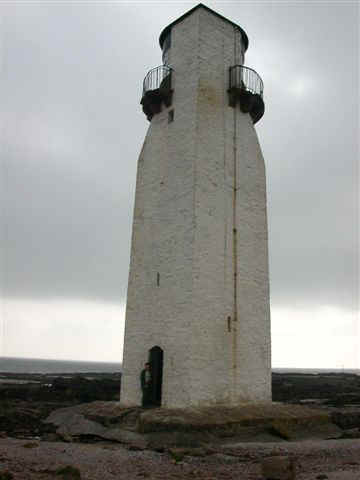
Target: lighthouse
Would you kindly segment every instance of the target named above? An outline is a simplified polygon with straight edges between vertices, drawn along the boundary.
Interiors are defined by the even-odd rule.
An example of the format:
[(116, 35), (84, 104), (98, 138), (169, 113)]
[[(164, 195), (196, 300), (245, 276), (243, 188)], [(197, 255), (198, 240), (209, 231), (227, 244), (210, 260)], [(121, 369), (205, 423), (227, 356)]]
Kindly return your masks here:
[(152, 405), (167, 408), (205, 407), (215, 405), (238, 405), (244, 403), (262, 403), (271, 401), (271, 357), (266, 186), (264, 161), (254, 126), (264, 114), (263, 83), (259, 75), (243, 63), (249, 38), (240, 26), (200, 3), (166, 27), (159, 36), (163, 63), (145, 76), (141, 98), (142, 109), (150, 123), (138, 162), (125, 328), (121, 404), (130, 406), (141, 404), (140, 372), (145, 362), (150, 362)]

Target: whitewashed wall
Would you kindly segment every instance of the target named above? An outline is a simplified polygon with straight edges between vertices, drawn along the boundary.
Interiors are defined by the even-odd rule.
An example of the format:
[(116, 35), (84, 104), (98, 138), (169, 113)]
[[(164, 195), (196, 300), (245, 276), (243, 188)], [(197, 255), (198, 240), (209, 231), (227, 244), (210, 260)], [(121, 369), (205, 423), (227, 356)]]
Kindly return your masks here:
[[(200, 7), (173, 28), (169, 61), (174, 70), (174, 104), (153, 117), (139, 158), (127, 305), (121, 402), (125, 405), (139, 404), (141, 399), (139, 373), (151, 347), (158, 344), (164, 351), (164, 367), (162, 405), (168, 407), (198, 406), (219, 403), (235, 404), (244, 401), (271, 401), (270, 339), (265, 176), (263, 158), (250, 116), (228, 106), (228, 68), (242, 61), (241, 37), (231, 24)], [(168, 124), (168, 111), (174, 108), (174, 121)], [(159, 287), (156, 279), (160, 273)]]

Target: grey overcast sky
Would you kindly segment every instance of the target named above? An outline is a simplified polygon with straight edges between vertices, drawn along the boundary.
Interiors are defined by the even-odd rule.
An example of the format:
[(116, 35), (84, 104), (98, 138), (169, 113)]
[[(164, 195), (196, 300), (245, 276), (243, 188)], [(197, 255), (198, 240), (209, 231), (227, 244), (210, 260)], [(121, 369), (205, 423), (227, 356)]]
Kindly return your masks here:
[[(148, 125), (139, 105), (143, 78), (149, 69), (162, 63), (158, 37), (163, 28), (198, 3), (190, 1), (143, 1), (2, 1), (0, 5), (2, 22), (1, 57), (1, 250), (2, 294), (0, 355), (7, 356), (114, 361), (122, 360), (122, 342), (137, 159)], [(263, 77), (266, 114), (256, 126), (266, 163), (269, 220), (273, 359), (274, 367), (305, 367), (360, 368), (359, 269), (359, 3), (346, 1), (209, 1), (205, 4), (239, 25), (247, 32), (250, 42), (245, 62)]]

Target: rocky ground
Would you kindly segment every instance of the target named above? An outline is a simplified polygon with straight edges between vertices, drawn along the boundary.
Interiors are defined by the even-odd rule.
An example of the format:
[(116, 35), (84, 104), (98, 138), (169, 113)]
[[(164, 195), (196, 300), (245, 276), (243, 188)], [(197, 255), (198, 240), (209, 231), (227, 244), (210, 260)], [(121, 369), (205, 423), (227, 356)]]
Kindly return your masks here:
[(52, 431), (50, 427), (42, 422), (52, 411), (62, 407), (66, 407), (96, 400), (113, 401), (119, 400), (121, 374), (108, 374), (90, 373), (78, 375), (66, 374), (62, 375), (44, 374), (24, 374), (0, 373), (0, 432), (4, 432), (8, 435), (17, 438), (31, 438), (35, 436), (39, 437)]
[[(22, 375), (0, 374), (0, 480), (45, 479), (74, 480), (85, 479), (136, 479), (140, 478), (159, 479), (253, 479), (270, 478), (263, 464), (270, 459), (273, 478), (360, 480), (360, 376), (346, 374), (313, 375), (273, 374), (273, 400), (280, 403), (281, 416), (274, 420), (268, 412), (250, 412), (255, 423), (243, 422), (244, 410), (237, 418), (240, 429), (229, 428), (206, 431), (206, 417), (190, 417), (184, 420), (203, 426), (201, 432), (187, 432), (177, 427), (177, 431), (160, 428), (160, 432), (139, 432), (139, 418), (142, 418), (142, 429), (155, 430), (164, 420), (164, 412), (143, 412), (141, 408), (119, 413), (119, 375), (88, 374), (79, 376)], [(214, 413), (220, 423), (226, 424), (227, 411)], [(311, 414), (308, 421), (305, 406), (316, 407), (316, 414)], [(288, 423), (292, 416), (301, 416), (305, 421)], [(281, 470), (288, 467), (286, 462), (294, 464), (287, 473)]]
[(275, 443), (244, 443), (227, 447), (224, 451), (210, 452), (203, 456), (185, 455), (180, 458), (168, 452), (158, 452), (150, 450), (129, 450), (118, 444), (80, 444), (57, 442), (26, 442), (16, 439), (0, 439), (0, 478), (22, 480), (77, 480), (81, 479), (96, 480), (137, 480), (143, 478), (151, 480), (160, 479), (166, 480), (177, 479), (226, 480), (234, 479), (245, 480), (260, 480), (265, 477), (262, 474), (262, 465), (269, 459), (274, 462), (274, 455), (281, 455), (294, 460), (294, 473), (291, 477), (300, 480), (316, 479), (321, 480), (358, 480), (360, 476), (360, 441), (346, 440), (314, 441), (279, 444)]

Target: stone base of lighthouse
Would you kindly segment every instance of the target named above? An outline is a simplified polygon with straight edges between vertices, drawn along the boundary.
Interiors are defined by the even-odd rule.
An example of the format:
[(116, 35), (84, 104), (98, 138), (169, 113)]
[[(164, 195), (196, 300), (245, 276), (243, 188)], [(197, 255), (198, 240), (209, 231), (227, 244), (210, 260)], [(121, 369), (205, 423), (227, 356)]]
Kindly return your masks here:
[(169, 408), (204, 407), (218, 405), (238, 405), (244, 402), (271, 402), (270, 324), (265, 166), (251, 116), (233, 102), (229, 105), (229, 68), (242, 63), (245, 48), (238, 27), (200, 6), (171, 28), (171, 48), (167, 52), (172, 71), (171, 84), (171, 105), (163, 103), (152, 118), (138, 163), (137, 179), (127, 303), (121, 400), (122, 405), (137, 405), (141, 404), (140, 373), (145, 362), (151, 360), (155, 384), (154, 404)]
[[(212, 454), (216, 452), (224, 453), (223, 447), (231, 445), (240, 447), (240, 442), (278, 442), (286, 440), (325, 439), (333, 439), (341, 437), (345, 432), (332, 423), (332, 417), (327, 410), (321, 407), (316, 408), (300, 405), (275, 403), (261, 404), (245, 404), (235, 407), (213, 407), (178, 409), (156, 408), (158, 409), (124, 408), (117, 402), (109, 401), (96, 401), (59, 409), (52, 412), (45, 422), (54, 426), (58, 436), (75, 442), (90, 437), (126, 444), (138, 450), (149, 449), (168, 452), (170, 447), (202, 447), (185, 453), (203, 456), (207, 453)], [(246, 449), (250, 448), (248, 443)]]

